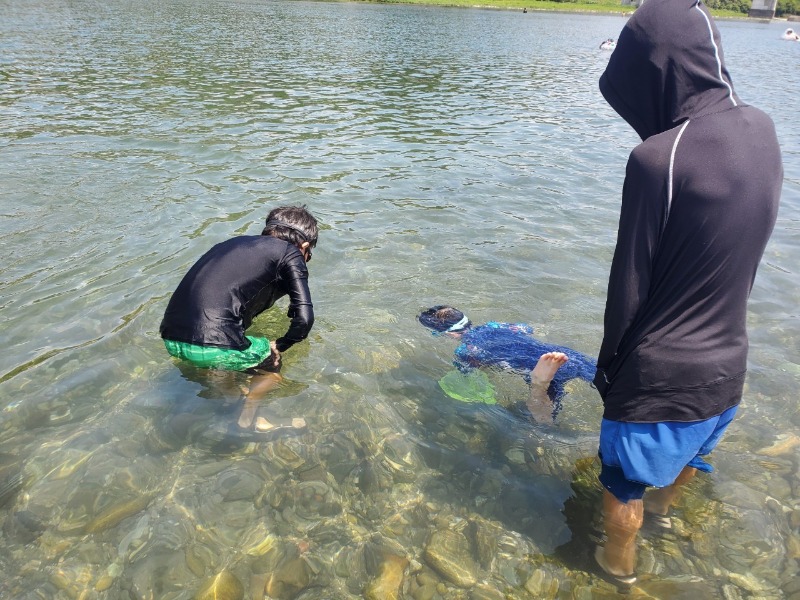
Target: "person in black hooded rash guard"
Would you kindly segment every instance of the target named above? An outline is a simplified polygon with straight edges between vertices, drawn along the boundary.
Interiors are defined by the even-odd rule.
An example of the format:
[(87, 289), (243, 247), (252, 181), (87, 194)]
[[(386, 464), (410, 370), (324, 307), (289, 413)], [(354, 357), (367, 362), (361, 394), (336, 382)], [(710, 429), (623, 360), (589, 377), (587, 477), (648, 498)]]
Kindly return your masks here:
[(600, 82), (600, 91), (613, 109), (634, 128), (643, 141), (630, 154), (623, 189), (618, 235), (609, 278), (603, 335), (594, 382), (605, 403), (599, 447), (606, 545), (596, 548), (595, 557), (602, 570), (624, 586), (635, 582), (636, 537), (645, 517), (669, 527), (668, 512), (680, 489), (698, 470), (712, 470), (701, 458), (711, 451), (732, 419), (742, 396), (747, 361), (746, 305), (763, 252), (776, 220), (783, 176), (781, 156), (772, 119), (737, 96), (724, 63), (720, 35), (706, 7), (697, 0), (649, 0), (636, 10), (622, 31)]
[[(259, 434), (271, 434), (279, 430), (301, 431), (306, 426), (303, 418), (279, 419), (258, 414), (258, 402), (280, 383), (281, 353), (307, 337), (314, 323), (314, 313), (308, 283), (307, 265), (318, 238), (318, 222), (304, 207), (287, 206), (270, 210), (261, 236), (237, 236), (215, 245), (190, 268), (171, 297), (160, 326), (160, 332), (169, 354), (200, 368), (245, 372), (253, 375), (236, 427), (230, 432), (259, 439)], [(289, 298), (290, 327), (283, 336), (275, 340), (244, 335), (254, 318), (287, 294)]]

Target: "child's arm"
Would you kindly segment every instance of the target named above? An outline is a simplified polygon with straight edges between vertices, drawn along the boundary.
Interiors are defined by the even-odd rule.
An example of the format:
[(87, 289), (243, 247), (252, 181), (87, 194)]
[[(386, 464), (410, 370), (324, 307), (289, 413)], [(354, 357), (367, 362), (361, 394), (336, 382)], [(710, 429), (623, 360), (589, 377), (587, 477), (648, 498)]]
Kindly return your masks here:
[(298, 251), (294, 257), (286, 262), (281, 272), (281, 277), (286, 283), (288, 289), (289, 301), (288, 315), (291, 320), (290, 327), (284, 335), (276, 340), (276, 348), (279, 352), (283, 352), (296, 343), (306, 339), (314, 323), (314, 314), (310, 291), (308, 285), (308, 272), (302, 255)]

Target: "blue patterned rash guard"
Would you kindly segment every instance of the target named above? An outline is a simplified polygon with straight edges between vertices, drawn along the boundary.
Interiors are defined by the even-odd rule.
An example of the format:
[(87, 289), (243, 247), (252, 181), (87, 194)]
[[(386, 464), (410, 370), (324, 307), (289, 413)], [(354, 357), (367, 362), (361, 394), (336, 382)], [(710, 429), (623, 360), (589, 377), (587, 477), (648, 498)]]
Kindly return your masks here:
[(591, 382), (595, 376), (596, 364), (594, 360), (581, 353), (566, 347), (545, 343), (533, 337), (533, 330), (529, 325), (493, 322), (468, 329), (463, 335), (461, 344), (455, 351), (455, 365), (462, 373), (481, 366), (496, 367), (517, 372), (530, 384), (530, 372), (543, 354), (550, 352), (562, 352), (570, 358), (557, 372), (547, 393), (555, 402), (565, 395), (564, 386), (567, 381), (578, 378)]

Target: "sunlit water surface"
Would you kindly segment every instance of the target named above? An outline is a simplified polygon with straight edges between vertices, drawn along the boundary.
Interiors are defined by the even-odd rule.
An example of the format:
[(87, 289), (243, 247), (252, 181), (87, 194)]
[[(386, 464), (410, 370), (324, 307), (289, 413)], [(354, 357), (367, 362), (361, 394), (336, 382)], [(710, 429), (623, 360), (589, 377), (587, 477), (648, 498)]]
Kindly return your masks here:
[[(603, 102), (596, 84), (609, 55), (597, 46), (624, 26), (622, 17), (305, 2), (0, 0), (0, 234), (4, 259), (0, 268), (0, 522), (0, 596), (11, 598), (186, 598), (199, 597), (350, 598), (580, 598), (613, 596), (614, 589), (594, 576), (589, 554), (597, 529), (596, 437), (602, 408), (597, 393), (582, 381), (573, 385), (555, 427), (534, 426), (508, 410), (527, 393), (521, 377), (490, 372), (500, 405), (458, 403), (444, 394), (436, 382), (452, 369), (454, 341), (432, 336), (414, 320), (420, 309), (443, 301), (461, 307), (475, 323), (493, 320), (531, 323), (540, 338), (594, 355), (601, 339), (606, 278), (613, 248), (625, 160), (637, 137)], [(776, 122), (786, 164), (782, 208), (752, 293), (750, 373), (740, 415), (712, 458), (717, 472), (694, 481), (675, 512), (672, 533), (642, 532), (639, 568), (642, 589), (654, 597), (797, 598), (800, 528), (798, 375), (800, 371), (799, 287), (800, 131), (795, 94), (800, 45), (779, 39), (786, 23), (720, 22), (728, 65), (741, 98), (766, 110)], [(157, 330), (168, 297), (187, 268), (210, 246), (235, 234), (258, 233), (270, 207), (306, 203), (324, 225), (310, 270), (317, 320), (310, 339), (285, 353), (285, 385), (268, 401), (274, 412), (308, 419), (307, 434), (256, 444), (236, 444), (226, 434), (239, 394), (188, 370), (181, 371), (164, 351)], [(250, 331), (275, 338), (287, 325), (284, 304), (258, 319)]]

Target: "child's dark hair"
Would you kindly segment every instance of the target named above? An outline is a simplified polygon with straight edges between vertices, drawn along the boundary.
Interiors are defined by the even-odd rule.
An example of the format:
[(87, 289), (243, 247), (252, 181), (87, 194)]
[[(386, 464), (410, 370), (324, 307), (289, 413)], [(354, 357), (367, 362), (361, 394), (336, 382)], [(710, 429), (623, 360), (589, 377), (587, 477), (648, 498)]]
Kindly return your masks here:
[(419, 322), (423, 325), (438, 332), (455, 331), (461, 331), (470, 327), (471, 323), (466, 317), (463, 312), (453, 307), (445, 305), (438, 305), (428, 309), (421, 313), (418, 317)]
[(269, 235), (299, 246), (306, 241), (313, 249), (317, 244), (319, 228), (317, 220), (308, 212), (305, 205), (301, 206), (288, 206), (275, 208), (268, 214), (265, 227), (261, 235)]

